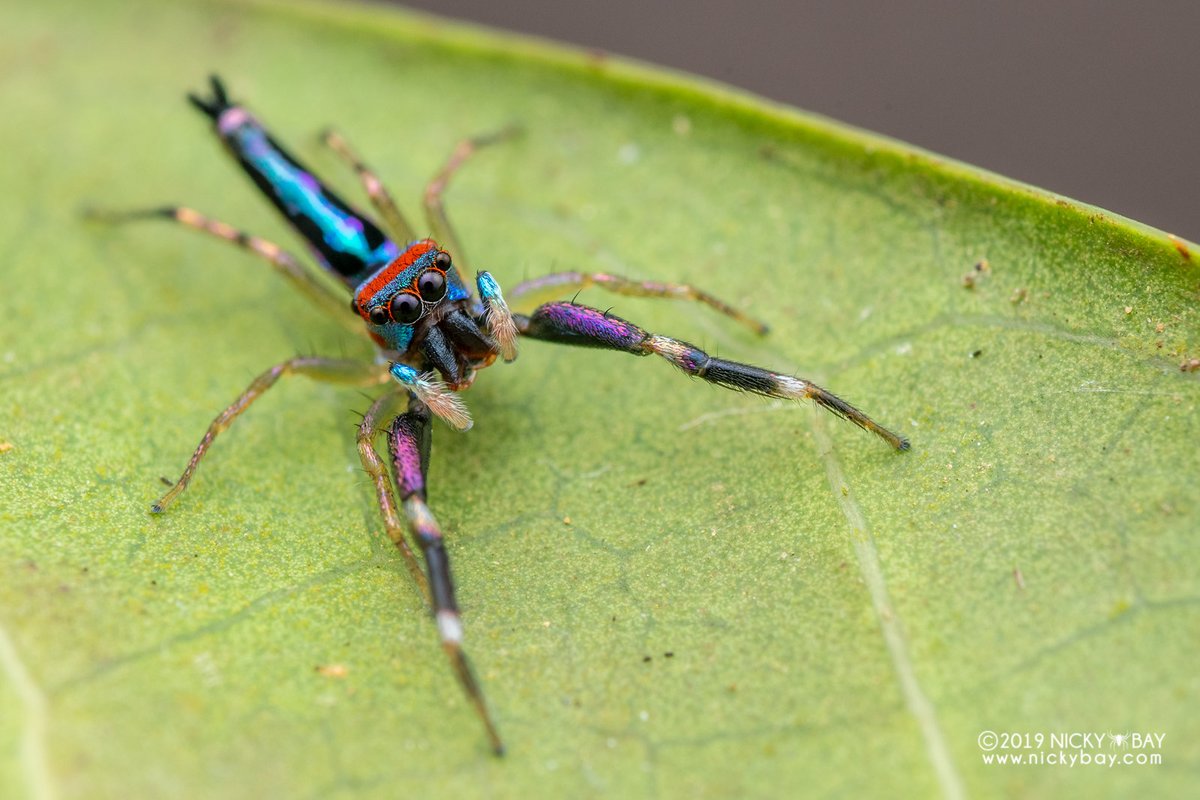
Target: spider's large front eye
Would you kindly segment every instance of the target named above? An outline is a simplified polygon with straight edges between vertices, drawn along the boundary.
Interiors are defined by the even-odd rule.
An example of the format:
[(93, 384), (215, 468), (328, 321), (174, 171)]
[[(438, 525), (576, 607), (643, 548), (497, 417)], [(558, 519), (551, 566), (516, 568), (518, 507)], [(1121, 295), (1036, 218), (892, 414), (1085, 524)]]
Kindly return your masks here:
[(410, 324), (414, 322), (421, 316), (423, 308), (420, 300), (416, 295), (409, 292), (401, 292), (393, 297), (390, 303), (390, 307), (392, 319), (401, 324)]
[(387, 308), (383, 306), (376, 306), (369, 311), (368, 316), (369, 320), (374, 324), (380, 326), (386, 324), (389, 320)]
[(418, 278), (417, 287), (422, 299), (427, 302), (434, 302), (441, 299), (446, 293), (446, 280), (443, 274), (435, 270), (427, 270)]
[(436, 267), (444, 272), (450, 268), (452, 261), (450, 254), (444, 251), (440, 251), (435, 255), (433, 263)]

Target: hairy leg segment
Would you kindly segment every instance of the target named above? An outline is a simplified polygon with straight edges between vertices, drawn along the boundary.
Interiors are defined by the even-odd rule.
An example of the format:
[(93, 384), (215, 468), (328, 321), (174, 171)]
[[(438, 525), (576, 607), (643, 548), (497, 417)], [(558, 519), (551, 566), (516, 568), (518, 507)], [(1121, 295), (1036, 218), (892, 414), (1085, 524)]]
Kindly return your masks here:
[(516, 126), (509, 126), (498, 131), (466, 139), (460, 141), (443, 167), (427, 184), (423, 198), (426, 215), (432, 230), (433, 238), (454, 255), (456, 263), (464, 274), (468, 271), (468, 263), (459, 239), (445, 211), (443, 196), (453, 175), (481, 148), (515, 138), (522, 130)]
[(486, 704), (481, 688), (463, 648), (463, 630), (442, 532), (426, 502), (426, 478), (430, 448), (431, 416), (429, 408), (412, 396), (408, 411), (394, 418), (387, 432), (388, 446), (399, 496), (410, 533), (424, 556), (433, 603), (433, 611), (443, 650), (447, 655), (458, 680), (483, 723), (493, 751), (497, 755), (503, 755), (504, 747)]
[(376, 173), (361, 160), (344, 136), (334, 129), (327, 129), (322, 135), (322, 141), (348, 164), (356, 173), (372, 204), (380, 214), (389, 229), (389, 233), (402, 245), (417, 239), (417, 235)]
[(278, 245), (184, 206), (168, 206), (159, 208), (115, 212), (95, 210), (86, 213), (90, 219), (109, 224), (116, 224), (155, 219), (172, 221), (230, 243), (263, 259), (279, 274), (320, 308), (358, 336), (366, 336), (360, 319), (349, 310), (344, 297), (323, 282), (314, 271), (290, 253)]
[(896, 450), (906, 450), (910, 447), (907, 439), (883, 427), (843, 399), (806, 380), (769, 371), (756, 366), (714, 358), (687, 342), (651, 333), (623, 319), (591, 307), (565, 302), (542, 305), (530, 315), (514, 315), (518, 332), (530, 338), (572, 345), (614, 350), (640, 356), (659, 355), (686, 373), (726, 388), (784, 399), (811, 400), (832, 413), (878, 436)]
[(566, 290), (577, 290), (593, 286), (622, 295), (683, 300), (698, 302), (705, 304), (748, 328), (758, 335), (766, 335), (770, 330), (766, 324), (747, 315), (714, 295), (686, 284), (645, 280), (641, 281), (607, 273), (576, 272), (571, 271), (550, 274), (521, 282), (510, 289), (507, 296), (514, 301), (523, 296), (543, 296), (550, 291), (561, 293)]
[(360, 361), (317, 357), (296, 357), (274, 365), (262, 373), (227, 407), (210, 424), (180, 477), (168, 492), (151, 506), (152, 513), (162, 513), (185, 491), (201, 461), (218, 435), (227, 430), (240, 415), (282, 377), (288, 375), (302, 375), (322, 381), (362, 386), (370, 386), (386, 382), (390, 379), (385, 368)]

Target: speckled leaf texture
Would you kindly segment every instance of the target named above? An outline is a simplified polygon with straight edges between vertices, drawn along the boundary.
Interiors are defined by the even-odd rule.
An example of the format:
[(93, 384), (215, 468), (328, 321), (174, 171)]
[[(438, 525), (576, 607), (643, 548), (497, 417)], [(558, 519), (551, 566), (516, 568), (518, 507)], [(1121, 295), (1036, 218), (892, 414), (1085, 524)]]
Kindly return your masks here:
[[(842, 797), (1183, 796), (1200, 782), (1200, 615), (1198, 422), (1200, 252), (1154, 229), (899, 144), (676, 74), (370, 6), (50, 1), (5, 8), (0, 33), (0, 186), (0, 796), (37, 798)], [(465, 436), (436, 425), (429, 498), (447, 533), (472, 653), (510, 752), (496, 760), (440, 652), (433, 627), (383, 529), (352, 440), (363, 393), (295, 378), (269, 393), (218, 443), (184, 499), (161, 518), (147, 513), (164, 476), (175, 478), (209, 420), (262, 368), (297, 353), (371, 354), (250, 256), (166, 223), (111, 229), (82, 221), (79, 209), (186, 203), (299, 250), (297, 242), (227, 158), (182, 95), (214, 72), (345, 196), (361, 197), (352, 175), (316, 141), (323, 126), (339, 125), (417, 218), (422, 188), (461, 137), (520, 122), (526, 135), (482, 153), (455, 182), (446, 201), (474, 263), (507, 284), (559, 269), (595, 270), (699, 284), (772, 324), (762, 339), (699, 306), (585, 291), (578, 298), (720, 354), (818, 380), (913, 439), (906, 455), (813, 408), (731, 393), (684, 377), (660, 360), (526, 342), (516, 364), (487, 369), (467, 395), (477, 426)], [(1160, 766), (986, 766), (977, 738), (985, 732), (1164, 733)]]

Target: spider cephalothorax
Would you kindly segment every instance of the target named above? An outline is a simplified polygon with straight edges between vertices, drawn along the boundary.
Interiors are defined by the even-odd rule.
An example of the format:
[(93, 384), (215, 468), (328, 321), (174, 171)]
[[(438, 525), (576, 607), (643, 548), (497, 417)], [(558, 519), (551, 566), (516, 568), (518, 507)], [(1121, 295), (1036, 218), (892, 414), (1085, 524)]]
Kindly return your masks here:
[(437, 371), (451, 390), (457, 391), (470, 386), (476, 369), (489, 365), (498, 353), (498, 346), (470, 315), (470, 295), (456, 269), (450, 254), (430, 239), (412, 242), (400, 255), (362, 281), (355, 289), (352, 307), (367, 323), (371, 335), (381, 348), (398, 354), (398, 358), (415, 367), (428, 367)]

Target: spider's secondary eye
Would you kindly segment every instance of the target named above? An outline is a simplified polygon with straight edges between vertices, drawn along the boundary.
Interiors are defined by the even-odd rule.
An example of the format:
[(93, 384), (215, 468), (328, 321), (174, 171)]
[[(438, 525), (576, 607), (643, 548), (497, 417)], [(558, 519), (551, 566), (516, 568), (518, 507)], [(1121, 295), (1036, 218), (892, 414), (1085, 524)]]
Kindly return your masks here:
[(370, 321), (376, 325), (384, 325), (389, 321), (387, 308), (383, 306), (376, 306), (369, 311), (368, 316)]
[(450, 268), (452, 261), (450, 254), (444, 251), (439, 251), (434, 258), (433, 265), (444, 272)]
[(402, 324), (410, 324), (414, 322), (421, 316), (423, 309), (420, 299), (414, 294), (407, 292), (401, 292), (392, 298), (390, 305), (392, 319)]
[(417, 287), (422, 299), (428, 302), (434, 302), (441, 299), (446, 293), (446, 281), (443, 274), (435, 270), (427, 270), (418, 278)]

